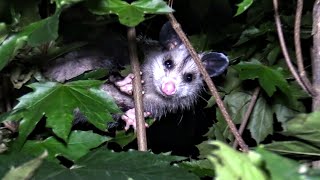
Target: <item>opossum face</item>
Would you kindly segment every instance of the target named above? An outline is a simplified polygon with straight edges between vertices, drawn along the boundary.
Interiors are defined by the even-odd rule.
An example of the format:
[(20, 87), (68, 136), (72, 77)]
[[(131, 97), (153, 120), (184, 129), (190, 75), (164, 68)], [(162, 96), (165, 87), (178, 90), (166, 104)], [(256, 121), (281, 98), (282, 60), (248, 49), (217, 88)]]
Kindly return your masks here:
[[(186, 48), (182, 43), (178, 36), (173, 29), (170, 23), (168, 21), (162, 28), (159, 35), (160, 39), (160, 43), (163, 47), (163, 51), (155, 51), (152, 53), (148, 53), (147, 64), (146, 66), (150, 66), (149, 69), (149, 73), (152, 73), (153, 85), (156, 92), (167, 98), (179, 98), (189, 96), (197, 96), (198, 93), (203, 84), (201, 76), (199, 71), (194, 61)], [(210, 76), (217, 76), (224, 72), (224, 71), (228, 66), (228, 58), (221, 53), (209, 52), (211, 53), (203, 53), (199, 54), (199, 58), (200, 57)]]
[(151, 61), (151, 66), (153, 77), (153, 82), (154, 88), (156, 92), (167, 98), (182, 98), (188, 96), (196, 96), (201, 88), (203, 83), (200, 74), (196, 65), (187, 51), (183, 48), (175, 48), (175, 49), (167, 51), (162, 52), (154, 55)]

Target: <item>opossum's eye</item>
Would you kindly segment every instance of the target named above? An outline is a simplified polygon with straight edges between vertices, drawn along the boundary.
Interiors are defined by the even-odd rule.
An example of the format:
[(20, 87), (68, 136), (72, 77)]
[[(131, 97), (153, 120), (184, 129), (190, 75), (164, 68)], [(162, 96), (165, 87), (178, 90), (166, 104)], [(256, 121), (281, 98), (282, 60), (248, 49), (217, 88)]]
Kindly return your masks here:
[(168, 70), (172, 69), (174, 65), (172, 60), (168, 59), (170, 60), (166, 60), (164, 63), (164, 66), (168, 69), (170, 69)]
[(189, 73), (188, 73), (184, 75), (183, 78), (184, 81), (189, 83), (190, 82), (193, 80), (193, 74)]

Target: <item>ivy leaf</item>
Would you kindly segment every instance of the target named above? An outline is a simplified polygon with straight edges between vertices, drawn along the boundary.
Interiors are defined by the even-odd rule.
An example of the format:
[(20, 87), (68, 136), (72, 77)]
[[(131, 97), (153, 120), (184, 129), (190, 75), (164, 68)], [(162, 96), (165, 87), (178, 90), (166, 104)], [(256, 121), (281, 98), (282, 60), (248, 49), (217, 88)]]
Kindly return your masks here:
[(237, 16), (241, 14), (245, 11), (252, 5), (253, 1), (254, 0), (243, 0), (241, 3), (237, 4), (238, 8), (235, 16)]
[(163, 0), (141, 0), (135, 1), (130, 4), (124, 1), (118, 0), (92, 0), (87, 2), (87, 3), (89, 10), (96, 14), (100, 15), (111, 14), (117, 14), (119, 17), (120, 23), (130, 27), (133, 27), (137, 25), (144, 20), (144, 15), (147, 14), (161, 14), (173, 12), (173, 10), (168, 6), (166, 4)]
[(156, 155), (149, 152), (143, 152), (133, 151), (116, 153), (116, 152), (98, 150), (85, 156), (76, 162), (71, 169), (53, 166), (53, 167), (43, 166), (38, 170), (34, 179), (48, 179), (50, 174), (50, 179), (68, 179), (72, 180), (81, 178), (82, 179), (144, 179), (148, 180), (173, 179), (179, 179), (183, 180), (188, 179), (199, 179), (193, 174), (186, 170), (170, 164), (174, 161), (178, 161), (183, 159), (182, 157), (161, 155)]
[(273, 112), (271, 107), (267, 104), (266, 100), (261, 97), (257, 99), (257, 101), (250, 117), (250, 122), (248, 126), (249, 131), (250, 130), (252, 138), (259, 144), (262, 141), (270, 134), (273, 134)]
[(200, 154), (204, 155), (205, 154), (210, 162), (214, 165), (216, 175), (215, 179), (219, 180), (222, 179), (238, 179), (255, 180), (257, 179), (262, 180), (267, 179), (266, 174), (261, 170), (259, 166), (261, 164), (255, 163), (260, 160), (254, 160), (246, 154), (240, 153), (223, 143), (218, 141), (208, 141), (204, 142), (198, 146), (202, 147), (200, 150)]
[(23, 144), (28, 135), (30, 134), (45, 113), (47, 120), (47, 126), (51, 128), (55, 134), (66, 142), (70, 132), (73, 120), (73, 113), (76, 108), (78, 108), (82, 114), (88, 118), (88, 121), (101, 130), (105, 130), (106, 126), (106, 123), (112, 120), (111, 113), (117, 113), (121, 111), (118, 108), (111, 97), (106, 94), (103, 90), (99, 89), (100, 86), (103, 82), (95, 80), (86, 80), (81, 81), (76, 81), (64, 84), (54, 82), (36, 83), (29, 85), (34, 91), (19, 98), (19, 104), (13, 109), (24, 109), (18, 112), (22, 114), (23, 118), (20, 124), (19, 131), (19, 135), (17, 143), (19, 148)]
[(66, 143), (63, 142), (54, 137), (50, 137), (42, 141), (27, 141), (22, 150), (24, 152), (27, 154), (37, 155), (43, 152), (44, 150), (48, 150), (48, 158), (53, 161), (56, 161), (56, 156), (61, 155), (73, 161), (77, 160), (88, 153), (92, 149), (111, 139), (108, 137), (99, 135), (92, 132), (86, 131), (72, 131)]
[(261, 86), (267, 93), (270, 97), (273, 95), (276, 90), (277, 86), (284, 94), (289, 94), (288, 96), (290, 96), (290, 91), (289, 85), (282, 73), (282, 69), (280, 68), (276, 68), (265, 66), (261, 64), (251, 63), (253, 62), (247, 63), (242, 63), (235, 66), (235, 68), (239, 71), (240, 75), (240, 79), (244, 80), (247, 79), (252, 79), (252, 80), (257, 78)]
[(26, 26), (20, 31), (16, 33), (8, 34), (5, 39), (0, 45), (0, 70), (2, 70), (8, 63), (18, 52), (18, 50), (22, 48), (27, 44), (34, 47), (39, 45), (43, 43), (49, 42), (56, 39), (58, 36), (58, 27), (60, 11), (56, 11), (58, 12), (52, 16), (40, 21), (35, 22), (30, 24), (31, 25)]

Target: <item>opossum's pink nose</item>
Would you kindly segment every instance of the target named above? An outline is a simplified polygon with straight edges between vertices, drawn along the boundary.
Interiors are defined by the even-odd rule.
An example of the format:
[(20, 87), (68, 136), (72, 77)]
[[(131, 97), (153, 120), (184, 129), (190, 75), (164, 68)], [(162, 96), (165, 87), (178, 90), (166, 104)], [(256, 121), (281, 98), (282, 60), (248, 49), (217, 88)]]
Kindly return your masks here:
[(163, 83), (161, 89), (162, 92), (167, 95), (171, 95), (175, 94), (176, 90), (175, 83), (173, 81), (170, 81)]

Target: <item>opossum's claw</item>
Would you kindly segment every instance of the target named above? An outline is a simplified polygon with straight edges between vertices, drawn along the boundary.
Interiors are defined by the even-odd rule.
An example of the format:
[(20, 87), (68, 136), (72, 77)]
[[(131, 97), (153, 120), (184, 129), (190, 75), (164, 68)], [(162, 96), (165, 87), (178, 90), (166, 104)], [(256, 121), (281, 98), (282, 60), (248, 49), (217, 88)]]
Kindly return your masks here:
[[(135, 109), (133, 108), (125, 112), (126, 113), (122, 115), (121, 118), (123, 120), (126, 122), (126, 125), (124, 129), (127, 131), (130, 127), (131, 125), (135, 131), (136, 129), (136, 124)], [(147, 117), (151, 115), (151, 113), (149, 112), (144, 112), (144, 117)], [(147, 123), (145, 123), (145, 127), (149, 127)]]

